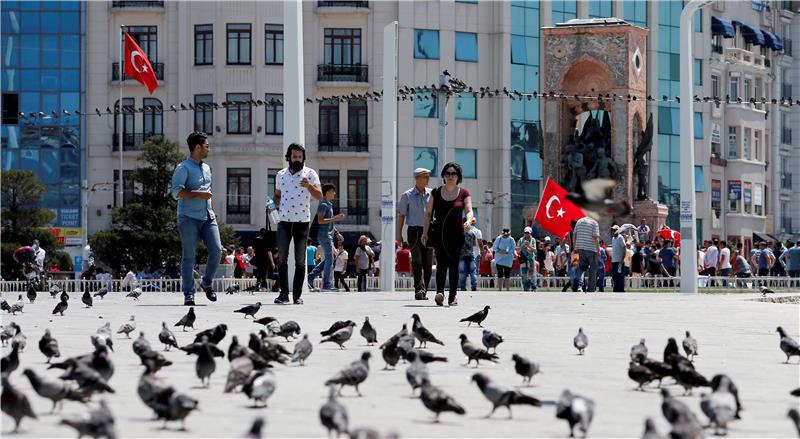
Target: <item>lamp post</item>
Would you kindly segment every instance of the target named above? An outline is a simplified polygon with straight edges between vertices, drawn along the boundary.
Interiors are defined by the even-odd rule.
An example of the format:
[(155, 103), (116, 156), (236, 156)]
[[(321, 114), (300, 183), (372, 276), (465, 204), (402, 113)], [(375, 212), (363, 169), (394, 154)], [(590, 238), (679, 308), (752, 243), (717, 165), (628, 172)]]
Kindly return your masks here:
[(383, 270), (381, 270), (381, 291), (394, 292), (395, 288), (395, 238), (396, 216), (397, 156), (397, 38), (398, 22), (394, 21), (384, 27), (383, 89), (384, 91), (382, 107), (383, 111), (382, 130), (382, 190), (381, 205), (382, 249), (380, 257)]

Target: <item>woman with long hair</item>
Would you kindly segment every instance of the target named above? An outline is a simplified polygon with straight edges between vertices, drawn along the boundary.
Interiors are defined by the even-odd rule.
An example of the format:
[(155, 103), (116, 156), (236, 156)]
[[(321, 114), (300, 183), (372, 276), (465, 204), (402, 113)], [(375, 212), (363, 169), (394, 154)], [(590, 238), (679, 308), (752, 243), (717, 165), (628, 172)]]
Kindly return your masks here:
[(459, 186), (462, 181), (462, 169), (457, 163), (451, 162), (443, 166), (441, 173), (444, 184), (434, 189), (425, 212), (422, 243), (434, 247), (437, 261), (436, 278), (437, 295), (435, 299), (438, 306), (443, 306), (445, 280), (449, 278), (449, 291), (448, 302), (449, 306), (457, 305), (456, 295), (459, 277), (459, 272), (458, 268), (461, 250), (464, 243), (464, 233), (472, 227), (473, 214), (471, 197), (468, 190)]

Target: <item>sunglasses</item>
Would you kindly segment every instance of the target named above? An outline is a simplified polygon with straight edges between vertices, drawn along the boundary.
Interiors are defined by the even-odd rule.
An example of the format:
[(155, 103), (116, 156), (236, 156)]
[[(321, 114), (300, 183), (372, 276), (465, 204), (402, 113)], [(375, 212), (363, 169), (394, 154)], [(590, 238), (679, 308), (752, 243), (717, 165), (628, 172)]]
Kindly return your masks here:
[(455, 172), (446, 172), (443, 174), (447, 177), (456, 177), (459, 175)]

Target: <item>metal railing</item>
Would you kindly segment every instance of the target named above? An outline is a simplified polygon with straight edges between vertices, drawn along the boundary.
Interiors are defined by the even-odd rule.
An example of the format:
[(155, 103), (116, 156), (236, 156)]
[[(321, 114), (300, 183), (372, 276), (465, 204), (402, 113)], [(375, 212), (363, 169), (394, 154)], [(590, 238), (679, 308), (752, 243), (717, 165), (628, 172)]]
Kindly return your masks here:
[[(157, 62), (152, 64), (157, 80), (164, 80), (164, 62)], [(112, 62), (112, 81), (119, 81), (119, 62)], [(132, 79), (124, 72), (125, 67), (123, 63), (123, 81)]]
[(318, 7), (342, 7), (365, 8), (369, 8), (369, 1), (361, 1), (339, 0), (340, 1), (332, 0), (329, 1), (318, 1)]
[[(138, 151), (143, 143), (150, 139), (151, 137), (163, 135), (158, 133), (124, 133), (122, 137), (123, 145), (123, 151)], [(112, 150), (117, 151), (119, 147), (119, 133), (114, 133), (112, 139)]]
[(368, 136), (366, 133), (346, 134), (319, 133), (318, 138), (319, 152), (369, 152), (368, 141)]
[(113, 8), (123, 8), (127, 7), (142, 8), (163, 8), (165, 2), (162, 0), (115, 0), (111, 3)]
[[(129, 287), (123, 288), (121, 279), (100, 280), (47, 280), (47, 290), (53, 285), (57, 285), (60, 289), (69, 293), (88, 291), (93, 292), (105, 287), (110, 292), (130, 291)], [(182, 283), (180, 279), (147, 279), (138, 281), (138, 286), (144, 292), (182, 292)], [(216, 278), (212, 283), (213, 289), (218, 292), (223, 292), (231, 285), (238, 284), (241, 290), (256, 284), (256, 278)], [(0, 281), (0, 293), (23, 293), (27, 291), (27, 281)], [(199, 287), (199, 279), (197, 282)]]
[(318, 81), (343, 82), (368, 82), (368, 65), (319, 64), (318, 67)]

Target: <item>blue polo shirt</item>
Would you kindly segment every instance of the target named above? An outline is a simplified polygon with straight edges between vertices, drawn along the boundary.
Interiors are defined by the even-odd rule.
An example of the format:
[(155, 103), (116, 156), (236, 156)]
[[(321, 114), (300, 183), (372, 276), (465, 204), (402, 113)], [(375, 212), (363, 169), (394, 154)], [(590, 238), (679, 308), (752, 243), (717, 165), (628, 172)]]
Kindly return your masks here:
[(212, 186), (211, 169), (209, 165), (201, 161), (197, 161), (189, 157), (177, 165), (173, 173), (171, 194), (177, 201), (177, 213), (178, 217), (183, 215), (193, 219), (204, 220), (209, 219), (214, 221), (215, 217), (211, 204), (211, 200), (204, 200), (200, 198), (177, 198), (180, 191), (184, 189), (191, 191), (211, 191)]
[[(333, 226), (331, 222), (326, 224), (319, 224), (317, 239), (321, 241), (332, 241), (333, 235), (332, 237)], [(320, 202), (318, 206), (317, 214), (322, 214), (324, 219), (329, 219), (333, 217), (333, 208), (332, 204), (323, 198)]]

